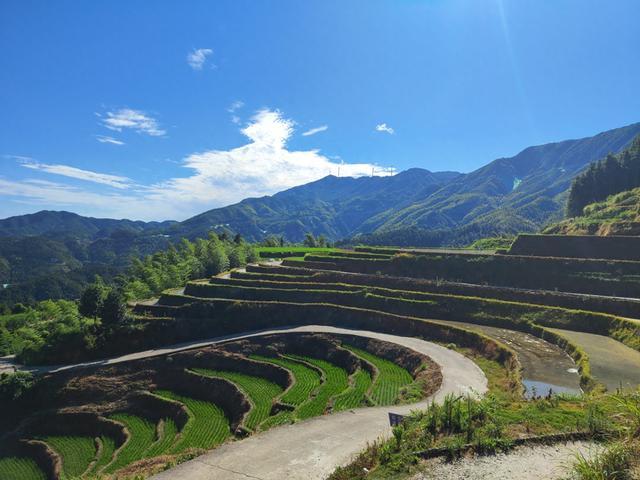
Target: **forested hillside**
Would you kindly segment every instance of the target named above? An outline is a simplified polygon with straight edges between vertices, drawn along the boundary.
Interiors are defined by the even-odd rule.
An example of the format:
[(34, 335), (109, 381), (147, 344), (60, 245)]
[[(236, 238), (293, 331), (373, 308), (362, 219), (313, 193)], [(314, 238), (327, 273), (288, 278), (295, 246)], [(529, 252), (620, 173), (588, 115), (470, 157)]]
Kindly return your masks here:
[(640, 187), (640, 136), (637, 136), (628, 148), (616, 155), (610, 154), (603, 159), (591, 164), (588, 169), (575, 178), (570, 189), (567, 207), (567, 217), (581, 216), (586, 205), (604, 200), (610, 195)]
[(551, 234), (588, 235), (640, 235), (640, 187), (609, 196), (605, 201), (590, 204), (583, 208), (583, 214), (579, 216), (570, 218), (546, 228), (542, 233)]
[(568, 189), (574, 177), (590, 163), (603, 157), (612, 152), (616, 153), (628, 146), (640, 131), (640, 122), (626, 127), (607, 131), (592, 137), (527, 148), (514, 157), (499, 159), (473, 172), (455, 179), (428, 197), (405, 208), (374, 217), (363, 228), (365, 234), (355, 238), (360, 242), (376, 244), (413, 245), (464, 245), (483, 237), (537, 231), (547, 223), (560, 220), (563, 216)]

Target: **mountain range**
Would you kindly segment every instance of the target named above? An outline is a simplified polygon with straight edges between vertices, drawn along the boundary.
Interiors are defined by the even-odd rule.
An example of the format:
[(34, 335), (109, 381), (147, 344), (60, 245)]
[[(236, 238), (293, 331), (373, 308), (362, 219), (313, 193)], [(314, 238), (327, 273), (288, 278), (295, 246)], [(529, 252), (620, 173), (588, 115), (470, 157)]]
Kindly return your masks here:
[(132, 257), (152, 253), (183, 237), (193, 238), (206, 236), (210, 231), (239, 233), (248, 240), (257, 241), (273, 234), (295, 243), (301, 241), (308, 232), (341, 242), (398, 245), (468, 245), (478, 238), (536, 231), (563, 218), (568, 191), (573, 179), (591, 163), (611, 153), (616, 153), (627, 147), (640, 132), (640, 122), (590, 137), (530, 147), (512, 157), (498, 159), (471, 173), (433, 172), (419, 168), (413, 168), (388, 177), (365, 177), (355, 178), (330, 176), (265, 197), (246, 199), (234, 205), (213, 209), (183, 221), (146, 222), (85, 217), (69, 212), (45, 211), (0, 220), (0, 284), (21, 285), (17, 288), (0, 290), (0, 299), (10, 296), (10, 301), (74, 296), (85, 282), (97, 274), (110, 278), (120, 273)]
[(484, 236), (535, 231), (562, 218), (568, 189), (574, 177), (592, 162), (626, 147), (640, 131), (640, 122), (590, 137), (530, 147), (512, 157), (498, 159), (468, 174), (453, 172), (432, 172), (419, 168), (413, 168), (389, 177), (340, 178), (331, 176), (269, 196), (246, 199), (234, 205), (213, 209), (181, 222), (148, 222), (89, 218), (66, 212), (45, 211), (0, 220), (0, 236), (55, 235), (64, 233), (78, 238), (96, 240), (120, 231), (138, 235), (167, 235), (172, 238), (205, 236), (210, 230), (240, 233), (249, 240), (259, 240), (269, 235), (283, 236), (291, 242), (301, 241), (307, 232), (325, 236), (331, 240), (348, 239), (377, 243), (400, 243), (447, 244), (464, 244)]

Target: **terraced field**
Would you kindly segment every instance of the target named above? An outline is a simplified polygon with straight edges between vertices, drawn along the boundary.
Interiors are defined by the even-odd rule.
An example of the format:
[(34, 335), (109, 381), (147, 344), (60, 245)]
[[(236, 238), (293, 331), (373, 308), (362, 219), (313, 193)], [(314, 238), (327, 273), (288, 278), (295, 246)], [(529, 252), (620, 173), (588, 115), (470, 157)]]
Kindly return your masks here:
[(322, 378), (319, 372), (302, 363), (290, 359), (277, 357), (266, 357), (254, 355), (250, 357), (256, 360), (273, 363), (282, 367), (290, 371), (294, 377), (294, 383), (284, 394), (280, 399), (283, 403), (298, 407), (308, 400), (311, 395), (320, 387)]
[(113, 438), (106, 436), (102, 436), (97, 439), (99, 443), (99, 454), (95, 462), (88, 472), (88, 476), (96, 475), (103, 470), (103, 468), (112, 462), (116, 449), (116, 445)]
[[(640, 357), (629, 353), (640, 351), (640, 322), (605, 314), (610, 308), (634, 318), (638, 300), (607, 297), (613, 288), (628, 289), (640, 272), (640, 262), (621, 262), (584, 259), (528, 258), (425, 251), (395, 255), (395, 250), (362, 249), (358, 252), (332, 250), (312, 251), (292, 262), (253, 266), (224, 278), (190, 282), (185, 289), (166, 292), (157, 303), (147, 302), (134, 308), (140, 322), (148, 328), (149, 336), (167, 341), (163, 335), (169, 329), (175, 343), (201, 339), (189, 337), (191, 331), (216, 337), (250, 331), (310, 324), (384, 332), (407, 337), (420, 337), (482, 356), (515, 370), (520, 359), (527, 380), (564, 387), (558, 378), (575, 392), (601, 382), (612, 388), (615, 367), (622, 365), (626, 376), (617, 375), (615, 384), (637, 385)], [(91, 436), (40, 436), (35, 431), (30, 438), (40, 438), (61, 456), (64, 477), (73, 478), (115, 473), (133, 463), (162, 455), (174, 456), (213, 448), (245, 431), (263, 431), (279, 425), (364, 406), (394, 405), (420, 370), (420, 362), (394, 350), (377, 350), (368, 343), (337, 341), (331, 348), (345, 348), (351, 355), (351, 363), (327, 361), (336, 358), (317, 349), (306, 350), (287, 348), (286, 334), (268, 341), (249, 340), (226, 353), (223, 364), (206, 364), (207, 355), (190, 359), (189, 354), (149, 362), (141, 371), (122, 371), (138, 382), (129, 388), (104, 378), (104, 391), (112, 395), (108, 400), (125, 406), (112, 411), (96, 400), (108, 418), (125, 428), (129, 435), (125, 444), (114, 429)], [(560, 292), (541, 292), (532, 287), (545, 281), (537, 277), (522, 284), (528, 291), (505, 287), (517, 267), (525, 270), (531, 266), (547, 271)], [(21, 457), (0, 458), (0, 478), (40, 478), (37, 464)], [(162, 413), (130, 408), (129, 397), (135, 392), (146, 391), (175, 402), (164, 406)], [(228, 365), (236, 354), (257, 361), (263, 370), (236, 370)], [(211, 377), (229, 381), (214, 383), (229, 388), (226, 399), (210, 391)], [(562, 292), (563, 286), (570, 287), (579, 273), (579, 292)], [(443, 283), (433, 276), (446, 267), (449, 281)], [(145, 380), (136, 376), (148, 371), (154, 378)], [(171, 382), (162, 382), (166, 371), (174, 375)], [(555, 354), (545, 363), (536, 358)], [(176, 378), (190, 383), (184, 390)], [(487, 285), (473, 285), (474, 279), (481, 279)]]
[(50, 446), (61, 458), (62, 462), (62, 468), (64, 476), (70, 479), (77, 478), (87, 471), (96, 454), (96, 448), (94, 440), (90, 437), (76, 436), (48, 436), (41, 439)]
[[(86, 420), (91, 426), (77, 431), (97, 433), (74, 435), (35, 435), (31, 437), (44, 442), (61, 459), (61, 480), (118, 475), (125, 469), (129, 473), (148, 464), (147, 459), (163, 456), (178, 458), (182, 454), (192, 454), (213, 448), (242, 432), (237, 428), (243, 426), (248, 431), (259, 431), (328, 413), (371, 404), (370, 396), (374, 389), (374, 382), (370, 374), (356, 363), (352, 374), (336, 363), (312, 356), (291, 354), (286, 345), (300, 341), (337, 355), (348, 355), (338, 340), (328, 336), (301, 333), (286, 335), (269, 335), (238, 345), (247, 352), (230, 355), (221, 347), (173, 355), (170, 362), (160, 356), (147, 363), (145, 372), (161, 378), (171, 370), (178, 380), (173, 381), (171, 389), (155, 387), (155, 382), (130, 385), (130, 381), (114, 382), (111, 371), (103, 378), (95, 371), (89, 383), (91, 389), (99, 391), (103, 382), (107, 392), (120, 388), (124, 390), (114, 398), (122, 403), (130, 392), (134, 408), (121, 408), (101, 417), (77, 417), (78, 426)], [(0, 460), (0, 479), (45, 478), (35, 458), (6, 457)], [(83, 381), (81, 372), (69, 379), (70, 394), (75, 395)], [(229, 388), (224, 395), (211, 390), (210, 378), (226, 380), (219, 387)], [(67, 416), (54, 416), (47, 429), (55, 427), (56, 422), (64, 422), (67, 430), (74, 431)], [(123, 372), (139, 371), (135, 364), (123, 366)], [(270, 356), (259, 353), (266, 345), (271, 349)], [(388, 368), (375, 378), (386, 377)], [(226, 368), (216, 368), (219, 361), (225, 364)], [(383, 360), (370, 353), (371, 359)], [(250, 374), (242, 368), (253, 368)]]
[(162, 397), (180, 402), (187, 407), (189, 415), (189, 419), (176, 443), (169, 449), (168, 453), (179, 453), (189, 449), (210, 449), (226, 440), (231, 434), (228, 420), (225, 416), (223, 411), (215, 404), (205, 401), (188, 397), (169, 391), (157, 391), (155, 393)]
[(365, 351), (345, 344), (343, 347), (351, 351), (359, 357), (375, 366), (377, 373), (372, 384), (370, 396), (373, 402), (378, 405), (386, 405), (391, 404), (397, 399), (401, 389), (411, 383), (413, 379), (408, 371), (387, 360), (371, 354)]
[(35, 461), (29, 458), (19, 457), (4, 457), (0, 459), (0, 478), (8, 480), (46, 480), (45, 474), (40, 470)]
[(349, 378), (349, 385), (347, 389), (334, 397), (332, 411), (339, 411), (346, 410), (363, 406), (367, 403), (368, 393), (371, 387), (372, 381), (370, 373), (364, 369), (358, 368)]
[(322, 384), (316, 391), (314, 397), (302, 404), (296, 412), (298, 419), (305, 419), (314, 416), (321, 415), (327, 410), (330, 400), (335, 396), (341, 393), (348, 388), (348, 376), (345, 370), (326, 361), (309, 357), (295, 356), (291, 355), (290, 358), (296, 361), (307, 363), (314, 366), (322, 371)]
[(112, 415), (111, 418), (125, 425), (130, 435), (129, 439), (120, 450), (115, 460), (104, 469), (104, 473), (112, 473), (127, 465), (145, 457), (145, 451), (151, 448), (156, 439), (156, 425), (141, 417), (124, 413)]
[(238, 385), (250, 399), (252, 407), (244, 422), (245, 426), (250, 430), (254, 430), (270, 415), (274, 402), (283, 392), (282, 388), (278, 385), (263, 378), (244, 374), (237, 372), (219, 371), (196, 368), (194, 372), (207, 376), (223, 378), (228, 380)]

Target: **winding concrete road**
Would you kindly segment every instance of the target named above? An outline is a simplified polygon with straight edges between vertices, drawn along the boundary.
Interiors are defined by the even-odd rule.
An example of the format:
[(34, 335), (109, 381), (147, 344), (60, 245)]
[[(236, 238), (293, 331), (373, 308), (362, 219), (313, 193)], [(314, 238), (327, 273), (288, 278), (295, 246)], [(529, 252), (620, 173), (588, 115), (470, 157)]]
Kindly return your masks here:
[(404, 346), (428, 356), (441, 366), (443, 377), (441, 388), (433, 396), (419, 403), (403, 406), (363, 408), (314, 418), (301, 422), (276, 428), (239, 441), (230, 442), (212, 451), (152, 477), (157, 480), (202, 480), (206, 479), (225, 480), (255, 479), (264, 480), (318, 480), (326, 478), (336, 467), (346, 463), (369, 444), (382, 436), (389, 436), (388, 412), (407, 414), (413, 410), (427, 407), (433, 400), (440, 401), (448, 394), (463, 395), (469, 393), (484, 394), (487, 389), (487, 381), (482, 371), (472, 361), (458, 353), (435, 344), (415, 338), (398, 336), (366, 331), (312, 325), (246, 335), (238, 338), (275, 333), (297, 332), (342, 333), (374, 338)]
[[(229, 341), (271, 334), (307, 332), (347, 334), (373, 338), (402, 345), (430, 357), (441, 367), (443, 378), (441, 387), (434, 395), (416, 404), (399, 406), (362, 408), (314, 418), (290, 425), (278, 427), (242, 440), (229, 442), (214, 450), (153, 477), (159, 480), (197, 480), (204, 479), (227, 480), (251, 479), (268, 480), (322, 480), (338, 466), (346, 463), (369, 444), (382, 436), (389, 436), (388, 413), (408, 414), (412, 410), (425, 408), (433, 401), (441, 401), (447, 394), (464, 395), (468, 393), (481, 395), (487, 391), (487, 379), (478, 366), (469, 359), (454, 351), (424, 340), (374, 332), (317, 325), (278, 328), (224, 336), (134, 353), (104, 360), (61, 366), (33, 367), (38, 373), (53, 373), (92, 366), (110, 365), (204, 347)], [(11, 364), (11, 359), (5, 357), (4, 362)]]

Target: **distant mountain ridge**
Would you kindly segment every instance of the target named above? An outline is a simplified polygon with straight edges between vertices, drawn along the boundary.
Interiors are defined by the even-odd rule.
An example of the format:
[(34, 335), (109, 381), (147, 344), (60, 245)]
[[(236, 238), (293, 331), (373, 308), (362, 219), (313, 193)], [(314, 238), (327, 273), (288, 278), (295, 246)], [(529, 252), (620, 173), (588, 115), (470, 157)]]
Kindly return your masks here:
[(640, 131), (640, 122), (585, 138), (529, 147), (512, 157), (498, 159), (468, 174), (453, 172), (432, 172), (419, 168), (413, 168), (390, 177), (341, 178), (330, 176), (265, 197), (247, 199), (232, 205), (210, 210), (181, 222), (141, 222), (126, 220), (94, 219), (65, 212), (43, 212), (0, 220), (0, 236), (47, 235), (61, 231), (92, 239), (122, 231), (138, 235), (167, 235), (172, 238), (205, 236), (210, 230), (238, 232), (249, 240), (259, 240), (269, 235), (283, 236), (291, 242), (301, 241), (307, 232), (326, 236), (332, 240), (350, 238), (357, 242), (414, 245), (467, 244), (480, 237), (539, 231), (544, 225), (561, 220), (569, 186), (573, 178), (592, 162), (626, 147)]
[(133, 233), (140, 233), (166, 229), (176, 222), (172, 221), (156, 222), (134, 221), (126, 219), (116, 219), (85, 217), (71, 212), (63, 211), (52, 211), (44, 210), (36, 213), (10, 217), (0, 220), (0, 237), (17, 236), (52, 235), (73, 235), (80, 238), (91, 239), (106, 237), (118, 230), (124, 230)]
[(339, 178), (331, 175), (310, 183), (289, 189), (271, 196), (247, 199), (230, 206), (211, 210), (175, 225), (168, 230), (172, 235), (197, 236), (212, 228), (227, 228), (252, 240), (258, 240), (270, 234), (281, 235), (291, 241), (301, 241), (308, 231), (334, 240), (356, 234), (371, 217), (387, 210), (390, 205), (400, 208), (428, 196), (442, 186), (462, 174), (455, 172), (433, 172), (418, 168), (412, 168), (390, 177), (347, 177)]

